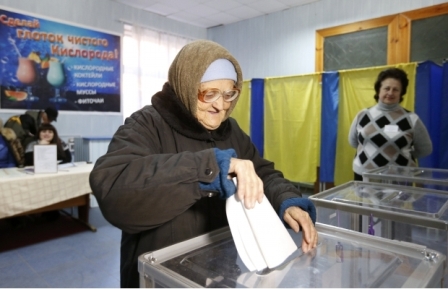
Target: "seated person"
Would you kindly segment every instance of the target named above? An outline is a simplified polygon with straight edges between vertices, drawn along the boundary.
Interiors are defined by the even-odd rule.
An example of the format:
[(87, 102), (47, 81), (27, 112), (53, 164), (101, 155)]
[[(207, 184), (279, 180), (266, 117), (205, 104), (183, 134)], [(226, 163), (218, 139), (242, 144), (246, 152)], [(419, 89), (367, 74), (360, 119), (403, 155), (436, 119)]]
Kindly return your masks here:
[(13, 130), (8, 128), (3, 127), (3, 123), (0, 118), (0, 168), (17, 167), (23, 167), (24, 163), (24, 153), (23, 148), (20, 142), (17, 138)]
[[(61, 161), (60, 163), (66, 163), (71, 162), (71, 154), (68, 147), (65, 143), (61, 141), (58, 135), (56, 128), (52, 125), (48, 123), (43, 123), (39, 128), (37, 132), (38, 139), (29, 143), (25, 151), (25, 166), (34, 166), (34, 145), (38, 144), (42, 145), (57, 144), (57, 159)], [(53, 221), (57, 219), (60, 215), (58, 210), (41, 213), (43, 218), (49, 221)]]
[(33, 111), (31, 110), (27, 111), (23, 114), (10, 117), (5, 123), (5, 127), (10, 128), (14, 131), (17, 137), (21, 143), (23, 148), (27, 147), (29, 143), (37, 138), (37, 134), (36, 133), (41, 124), (49, 124), (52, 122), (57, 120), (58, 112), (55, 108), (49, 107), (44, 110)]
[(28, 144), (25, 151), (25, 166), (34, 166), (34, 145), (38, 144), (42, 145), (55, 144), (57, 145), (57, 159), (61, 161), (60, 163), (66, 163), (71, 162), (71, 154), (69, 149), (67, 145), (59, 139), (56, 129), (52, 124), (46, 123), (47, 124), (42, 124), (39, 128), (37, 132), (38, 139)]

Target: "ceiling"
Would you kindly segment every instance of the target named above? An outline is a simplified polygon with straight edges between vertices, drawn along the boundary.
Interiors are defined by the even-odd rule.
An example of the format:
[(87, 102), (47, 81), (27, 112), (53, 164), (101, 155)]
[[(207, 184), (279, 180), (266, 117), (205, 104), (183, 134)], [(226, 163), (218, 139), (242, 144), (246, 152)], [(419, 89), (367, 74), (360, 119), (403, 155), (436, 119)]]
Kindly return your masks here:
[(320, 0), (114, 0), (117, 2), (164, 16), (171, 19), (201, 27), (206, 28), (233, 23), (243, 20), (280, 11)]

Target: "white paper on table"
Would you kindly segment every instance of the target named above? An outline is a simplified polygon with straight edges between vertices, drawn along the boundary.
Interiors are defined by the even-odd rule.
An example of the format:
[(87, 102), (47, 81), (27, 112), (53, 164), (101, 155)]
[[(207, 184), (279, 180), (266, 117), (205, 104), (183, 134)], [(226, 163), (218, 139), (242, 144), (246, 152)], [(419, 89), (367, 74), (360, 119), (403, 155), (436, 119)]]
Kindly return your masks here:
[(71, 162), (71, 163), (58, 164), (58, 169), (65, 169), (73, 167), (76, 167), (76, 164)]
[(58, 169), (57, 164), (57, 145), (34, 145), (34, 174), (43, 173), (57, 173)]
[(239, 256), (247, 268), (251, 271), (260, 271), (266, 268), (275, 268), (281, 264), (293, 253), (298, 249), (296, 245), (283, 224), (266, 197), (264, 197), (261, 203), (256, 203), (255, 207), (249, 210), (245, 208), (243, 202), (238, 199), (236, 193), (226, 200), (226, 212), (230, 228)]

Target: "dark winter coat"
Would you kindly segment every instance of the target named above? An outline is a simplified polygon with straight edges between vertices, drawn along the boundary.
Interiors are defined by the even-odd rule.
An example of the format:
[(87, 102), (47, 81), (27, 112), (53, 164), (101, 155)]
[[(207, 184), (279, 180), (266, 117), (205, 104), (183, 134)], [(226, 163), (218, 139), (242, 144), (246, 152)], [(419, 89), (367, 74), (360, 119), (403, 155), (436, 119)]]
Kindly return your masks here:
[(0, 168), (13, 167), (23, 167), (25, 162), (24, 157), (24, 150), (14, 131), (9, 128), (3, 127), (2, 128), (3, 124), (0, 118)]
[(6, 139), (0, 133), (0, 168), (4, 168), (17, 167), (17, 165), (9, 146), (9, 145)]
[(261, 158), (258, 152), (248, 136), (241, 130), (235, 120), (231, 118), (226, 119), (217, 130), (207, 131), (185, 107), (167, 82), (163, 89), (152, 98), (152, 106), (147, 106), (136, 112), (118, 129), (109, 146), (107, 154), (98, 159), (90, 176), (90, 185), (105, 218), (114, 225), (123, 230), (121, 254), (121, 286), (126, 287), (138, 287), (137, 257), (141, 254), (168, 246), (228, 225), (225, 210), (225, 201), (210, 192), (201, 190), (198, 182), (212, 182), (219, 173), (219, 169), (213, 148), (225, 149), (234, 148), (239, 158), (251, 160), (258, 175), (264, 183), (264, 191), (277, 213), (283, 200), (302, 196), (297, 188), (283, 178), (282, 173), (274, 169), (273, 163)]

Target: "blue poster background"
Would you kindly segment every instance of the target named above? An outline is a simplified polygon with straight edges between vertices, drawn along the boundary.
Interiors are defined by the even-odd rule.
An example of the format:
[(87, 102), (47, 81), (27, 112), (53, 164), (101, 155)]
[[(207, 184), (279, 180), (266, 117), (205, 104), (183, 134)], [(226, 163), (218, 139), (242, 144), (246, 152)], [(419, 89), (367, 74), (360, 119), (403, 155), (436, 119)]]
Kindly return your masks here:
[(0, 78), (1, 90), (0, 109), (44, 109), (49, 106), (53, 106), (59, 110), (86, 111), (120, 112), (120, 68), (121, 40), (120, 36), (48, 20), (15, 12), (0, 9)]

